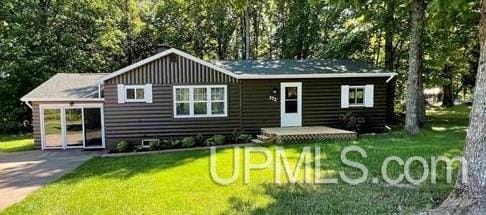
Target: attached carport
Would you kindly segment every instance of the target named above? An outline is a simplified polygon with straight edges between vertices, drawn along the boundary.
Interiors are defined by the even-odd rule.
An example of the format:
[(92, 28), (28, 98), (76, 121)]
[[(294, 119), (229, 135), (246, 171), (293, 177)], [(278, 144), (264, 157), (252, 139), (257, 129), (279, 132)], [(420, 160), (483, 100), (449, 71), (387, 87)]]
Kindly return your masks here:
[(101, 73), (59, 73), (54, 76), (44, 83), (20, 99), (32, 109), (33, 119), (34, 140), (37, 146), (43, 150), (47, 149), (96, 148), (105, 148), (104, 128), (103, 95), (102, 87), (96, 81), (107, 74)]

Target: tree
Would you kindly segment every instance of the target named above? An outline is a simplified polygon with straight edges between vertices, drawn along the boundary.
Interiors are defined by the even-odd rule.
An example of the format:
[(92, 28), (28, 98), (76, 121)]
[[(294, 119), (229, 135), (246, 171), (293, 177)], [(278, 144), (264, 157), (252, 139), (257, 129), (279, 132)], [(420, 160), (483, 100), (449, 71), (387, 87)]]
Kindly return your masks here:
[(432, 212), (435, 214), (486, 214), (486, 123), (486, 34), (486, 1), (484, 0), (481, 3), (481, 13), (479, 33), (480, 49), (480, 62), (478, 67), (477, 80), (474, 92), (474, 100), (470, 116), (470, 120), (464, 150), (465, 167), (467, 176), (467, 180), (462, 180), (462, 176), (460, 173), (454, 190), (441, 205), (441, 206)]
[(425, 13), (425, 0), (413, 0), (412, 4), (411, 23), (412, 27), (410, 39), (409, 62), (408, 82), (406, 114), (405, 129), (408, 133), (414, 135), (420, 133), (419, 122), (419, 102), (420, 96), (418, 91), (421, 89), (420, 84), (423, 56), (423, 36)]

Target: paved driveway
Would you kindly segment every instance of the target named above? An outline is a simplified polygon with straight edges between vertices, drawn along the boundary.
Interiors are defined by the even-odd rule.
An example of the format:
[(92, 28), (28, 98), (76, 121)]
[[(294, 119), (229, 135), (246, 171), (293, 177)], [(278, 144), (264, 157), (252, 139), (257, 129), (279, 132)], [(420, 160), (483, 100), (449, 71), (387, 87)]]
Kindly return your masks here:
[(31, 193), (39, 189), (44, 185), (57, 179), (74, 169), (84, 162), (97, 155), (102, 153), (95, 151), (90, 152), (77, 150), (59, 151), (43, 151), (37, 150), (35, 151), (13, 153), (0, 153), (0, 211), (13, 204), (22, 200)]

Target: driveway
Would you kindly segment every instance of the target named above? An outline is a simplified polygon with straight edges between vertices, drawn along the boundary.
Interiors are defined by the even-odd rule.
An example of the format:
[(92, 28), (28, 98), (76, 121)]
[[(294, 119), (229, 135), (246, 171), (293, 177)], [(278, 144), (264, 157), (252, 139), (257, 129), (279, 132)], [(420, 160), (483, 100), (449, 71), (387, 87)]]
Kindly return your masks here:
[(0, 212), (9, 206), (22, 200), (31, 193), (39, 189), (46, 184), (55, 180), (68, 173), (80, 165), (94, 156), (103, 153), (99, 151), (82, 151), (78, 150), (56, 151), (43, 151), (38, 150), (34, 151), (13, 153), (0, 153)]

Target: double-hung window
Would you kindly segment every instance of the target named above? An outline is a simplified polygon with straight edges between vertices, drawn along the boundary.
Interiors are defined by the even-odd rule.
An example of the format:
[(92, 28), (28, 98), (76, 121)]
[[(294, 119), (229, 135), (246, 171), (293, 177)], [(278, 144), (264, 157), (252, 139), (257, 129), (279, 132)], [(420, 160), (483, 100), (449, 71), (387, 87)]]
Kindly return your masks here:
[(174, 115), (176, 118), (199, 117), (223, 117), (227, 116), (227, 85), (208, 85), (206, 86), (174, 86)]

